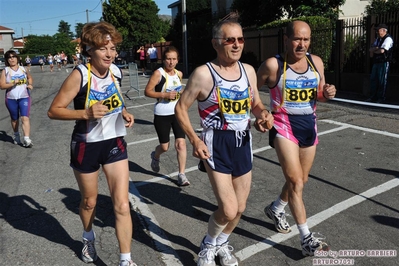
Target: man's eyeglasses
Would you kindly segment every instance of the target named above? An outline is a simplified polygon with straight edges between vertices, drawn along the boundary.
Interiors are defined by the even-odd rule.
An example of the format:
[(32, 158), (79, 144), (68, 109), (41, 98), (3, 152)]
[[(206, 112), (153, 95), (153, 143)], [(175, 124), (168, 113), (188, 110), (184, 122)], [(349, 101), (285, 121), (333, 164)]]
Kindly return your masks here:
[(8, 59), (17, 58), (16, 56), (9, 56)]
[(224, 44), (234, 44), (236, 41), (237, 40), (239, 44), (243, 44), (245, 41), (244, 37), (236, 37), (238, 38), (233, 37), (230, 37), (226, 38), (214, 38), (216, 39), (220, 39), (224, 40)]

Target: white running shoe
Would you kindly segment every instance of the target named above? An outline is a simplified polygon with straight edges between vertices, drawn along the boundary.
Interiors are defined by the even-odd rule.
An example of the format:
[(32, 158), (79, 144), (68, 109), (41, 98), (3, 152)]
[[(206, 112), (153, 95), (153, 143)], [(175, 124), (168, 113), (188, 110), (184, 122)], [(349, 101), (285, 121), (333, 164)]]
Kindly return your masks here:
[(93, 262), (97, 260), (97, 256), (95, 246), (95, 238), (92, 240), (88, 240), (84, 238), (83, 239), (83, 245), (81, 257), (82, 259), (85, 263), (89, 263)]
[(178, 185), (181, 186), (186, 186), (190, 185), (190, 183), (185, 174), (181, 173), (179, 173), (178, 176)]
[(119, 266), (137, 266), (137, 264), (136, 264), (131, 260), (123, 260), (122, 262), (121, 260)]
[(30, 138), (28, 138), (24, 139), (24, 141), (23, 146), (27, 148), (31, 148), (33, 145), (33, 144)]
[(286, 234), (292, 231), (291, 230), (291, 229), (287, 221), (286, 222), (286, 217), (284, 212), (280, 213), (276, 213), (271, 209), (273, 202), (271, 204), (265, 207), (264, 211), (267, 216), (268, 217), (272, 220), (273, 220), (275, 227), (278, 232)]
[(301, 241), (302, 253), (305, 256), (314, 256), (315, 251), (319, 251), (321, 250), (326, 251), (330, 250), (328, 244), (322, 241), (323, 239), (324, 241), (325, 237), (321, 235), (315, 236), (315, 233), (312, 232), (305, 237), (303, 241)]
[(216, 252), (216, 246), (215, 246), (211, 244), (205, 244), (202, 240), (201, 246), (201, 250), (198, 254), (198, 259), (197, 266), (216, 266), (215, 260)]
[(233, 256), (232, 252), (234, 249), (231, 245), (230, 246), (228, 241), (226, 242), (220, 246), (217, 246), (217, 256), (219, 257), (220, 265), (223, 266), (238, 266), (238, 262), (234, 255)]

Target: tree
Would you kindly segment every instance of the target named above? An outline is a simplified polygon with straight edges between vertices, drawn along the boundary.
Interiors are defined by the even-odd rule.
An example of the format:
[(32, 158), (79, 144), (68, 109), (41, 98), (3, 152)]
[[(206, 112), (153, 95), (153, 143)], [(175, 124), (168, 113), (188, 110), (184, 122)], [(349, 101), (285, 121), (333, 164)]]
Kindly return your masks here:
[(31, 55), (41, 54), (45, 55), (49, 53), (53, 53), (54, 49), (54, 40), (52, 36), (46, 35), (39, 36), (33, 35), (28, 35), (26, 38), (26, 42), (25, 42), (23, 51), (21, 52), (24, 54), (33, 54)]
[(58, 52), (64, 51), (64, 53), (70, 56), (70, 55), (75, 54), (75, 51), (76, 43), (71, 43), (72, 39), (64, 33), (55, 33), (57, 34), (53, 35), (54, 45), (54, 49), (53, 53)]
[(281, 1), (273, 0), (269, 1), (259, 0), (253, 0), (250, 5), (247, 0), (234, 0), (230, 9), (232, 10), (236, 10), (239, 12), (241, 25), (244, 27), (256, 26), (260, 26), (273, 21), (277, 20), (283, 16), (283, 9), (281, 5)]
[(76, 23), (75, 27), (76, 37), (76, 38), (80, 38), (82, 31), (83, 28), (85, 24), (83, 23)]
[(59, 22), (58, 31), (60, 33), (66, 34), (68, 37), (72, 38), (74, 36), (70, 29), (71, 25), (68, 23), (62, 20)]
[(366, 15), (375, 15), (390, 12), (399, 9), (399, 0), (372, 0), (370, 4), (366, 6), (365, 11)]
[(345, 3), (345, 0), (331, 0), (327, 1), (321, 0), (300, 0), (302, 1), (294, 0), (289, 0), (283, 7), (288, 13), (290, 18), (305, 16), (321, 16), (332, 19), (338, 19), (339, 15), (339, 7)]
[(39, 54), (46, 55), (50, 53), (54, 54), (58, 52), (64, 51), (67, 55), (71, 55), (75, 53), (75, 45), (77, 44), (71, 42), (71, 38), (63, 33), (57, 33), (52, 36), (46, 35), (38, 36), (34, 35), (30, 35), (26, 37), (26, 41), (22, 53), (25, 54), (30, 54), (34, 55)]
[(103, 3), (103, 19), (108, 22), (114, 25), (123, 37), (123, 41), (121, 45), (122, 49), (132, 48), (134, 46), (142, 45), (148, 43), (158, 42), (162, 37), (166, 36), (170, 28), (169, 23), (162, 20), (158, 17), (159, 9), (153, 0), (137, 0), (133, 1), (127, 0), (109, 0), (108, 3)]
[(337, 19), (339, 16), (339, 7), (345, 3), (345, 0), (331, 0), (327, 1), (323, 0), (288, 0), (284, 1), (274, 0), (269, 1), (255, 0), (249, 6), (247, 0), (234, 0), (234, 1), (230, 9), (237, 10), (240, 14), (241, 25), (245, 27), (250, 26), (261, 26), (267, 23), (283, 18), (293, 18), (303, 16), (322, 16), (333, 19)]

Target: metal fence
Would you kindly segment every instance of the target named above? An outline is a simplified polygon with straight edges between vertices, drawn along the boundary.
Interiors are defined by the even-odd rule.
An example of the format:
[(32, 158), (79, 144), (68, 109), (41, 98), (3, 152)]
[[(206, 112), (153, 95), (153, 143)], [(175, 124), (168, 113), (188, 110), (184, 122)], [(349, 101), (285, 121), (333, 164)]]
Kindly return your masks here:
[[(380, 23), (384, 23), (388, 26), (388, 30), (394, 41), (393, 53), (394, 55), (394, 60), (391, 65), (390, 74), (399, 74), (399, 11), (394, 12), (381, 15), (338, 20), (334, 24), (329, 27), (320, 28), (314, 27), (312, 30), (312, 43), (310, 49), (311, 52), (322, 57), (325, 64), (325, 68), (327, 72), (362, 73), (369, 73), (371, 69), (371, 65), (369, 53), (369, 48), (376, 38), (374, 27)], [(242, 61), (246, 61), (251, 64), (256, 68), (266, 59), (275, 54), (283, 52), (283, 35), (280, 33), (286, 30), (282, 28), (260, 30), (254, 29), (244, 29), (244, 35), (246, 39), (245, 48)]]
[[(132, 100), (136, 98), (140, 98), (145, 97), (144, 93), (144, 89), (140, 89), (139, 84), (138, 72), (138, 68), (136, 63), (131, 62), (128, 64), (129, 76), (130, 88), (126, 91), (125, 96), (127, 99)], [(134, 94), (133, 96), (129, 96), (129, 94), (128, 94), (131, 90)]]

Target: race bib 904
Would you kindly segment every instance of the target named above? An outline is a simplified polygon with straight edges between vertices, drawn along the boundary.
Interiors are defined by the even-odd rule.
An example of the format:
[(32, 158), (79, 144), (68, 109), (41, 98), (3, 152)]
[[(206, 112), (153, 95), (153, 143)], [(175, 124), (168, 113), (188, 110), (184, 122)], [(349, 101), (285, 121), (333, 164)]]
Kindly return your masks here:
[(222, 109), (221, 111), (225, 114), (233, 114), (231, 115), (238, 114), (246, 114), (248, 111), (249, 107), (248, 98), (240, 100), (238, 100), (222, 99)]

